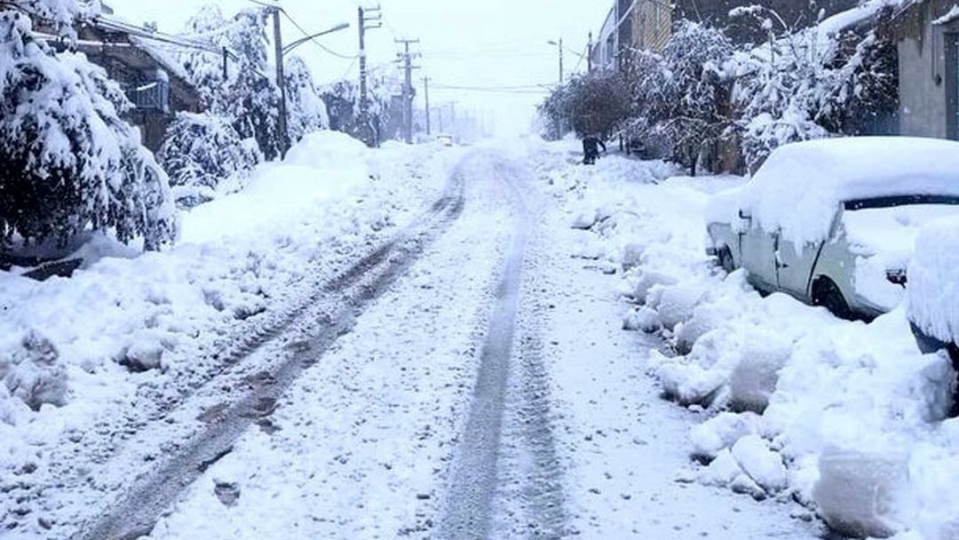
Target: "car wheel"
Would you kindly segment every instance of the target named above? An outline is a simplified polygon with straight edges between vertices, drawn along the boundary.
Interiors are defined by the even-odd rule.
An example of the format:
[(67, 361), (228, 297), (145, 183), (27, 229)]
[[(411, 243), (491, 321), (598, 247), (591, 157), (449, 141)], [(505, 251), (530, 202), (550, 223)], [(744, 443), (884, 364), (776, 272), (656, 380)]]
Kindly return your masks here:
[(733, 273), (736, 269), (735, 263), (730, 249), (727, 247), (723, 247), (718, 253), (718, 263), (721, 268), (727, 273)]
[(850, 308), (837, 285), (830, 279), (823, 277), (817, 280), (814, 286), (813, 304), (824, 307), (840, 319), (849, 320), (856, 320), (855, 315)]

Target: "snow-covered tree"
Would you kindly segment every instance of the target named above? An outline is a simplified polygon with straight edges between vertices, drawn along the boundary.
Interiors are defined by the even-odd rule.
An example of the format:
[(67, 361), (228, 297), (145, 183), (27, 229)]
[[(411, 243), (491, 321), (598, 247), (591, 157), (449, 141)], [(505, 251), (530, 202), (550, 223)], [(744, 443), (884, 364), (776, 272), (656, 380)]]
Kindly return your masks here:
[(180, 58), (192, 82), (199, 88), (208, 112), (229, 119), (241, 139), (254, 138), (266, 159), (273, 159), (279, 156), (281, 145), (278, 123), (280, 94), (277, 86), (269, 76), (266, 11), (259, 9), (248, 9), (240, 12), (232, 19), (225, 19), (216, 5), (202, 7), (199, 13), (188, 21), (186, 31), (192, 38), (204, 41), (219, 49), (226, 49), (231, 56), (227, 77), (224, 78), (221, 55), (205, 51), (189, 51)]
[(217, 187), (221, 181), (237, 175), (247, 176), (254, 166), (263, 159), (252, 140), (244, 142), (226, 119), (210, 114), (180, 113), (168, 130), (166, 138), (157, 156), (159, 161), (170, 176), (170, 183), (173, 187), (178, 205), (189, 208), (213, 199)]
[(329, 128), (329, 121), (326, 105), (321, 97), (314, 84), (311, 72), (300, 56), (294, 56), (285, 62), (285, 73), (287, 93), (288, 128), (291, 142), (296, 142), (302, 139), (306, 134)]
[(695, 172), (702, 153), (717, 142), (729, 124), (728, 84), (724, 81), (720, 69), (733, 52), (733, 45), (721, 30), (688, 21), (681, 21), (675, 26), (672, 38), (662, 56), (646, 51), (639, 51), (630, 58), (626, 68), (634, 101), (636, 120), (631, 131), (648, 145), (659, 148)]
[[(223, 63), (222, 56), (208, 51), (195, 49), (178, 49), (178, 57), (189, 77), (191, 84), (199, 90), (204, 106), (207, 110), (217, 110), (222, 108), (222, 99), (226, 80), (223, 73)], [(202, 7), (199, 12), (188, 20), (184, 32), (193, 39), (205, 42), (219, 49), (229, 50), (231, 44), (227, 29), (230, 23), (223, 15), (218, 5), (209, 4)]]
[(768, 10), (741, 10), (740, 15), (754, 17), (771, 33), (770, 43), (756, 49), (735, 55), (725, 68), (735, 82), (733, 100), (739, 116), (736, 126), (748, 167), (754, 169), (763, 162), (772, 150), (785, 143), (859, 132), (863, 116), (882, 114), (897, 108), (897, 70), (895, 64), (895, 44), (878, 37), (874, 30), (859, 31), (851, 29), (836, 35), (822, 35), (817, 29), (793, 31)]
[(226, 115), (233, 120), (233, 125), (241, 138), (254, 138), (267, 161), (279, 157), (282, 143), (278, 125), (280, 94), (278, 87), (266, 74), (269, 70), (267, 58), (268, 42), (266, 34), (266, 11), (258, 9), (247, 9), (239, 13), (232, 24), (227, 27), (232, 50), (238, 57), (236, 73), (228, 83), (224, 96), (223, 110)]
[(61, 242), (88, 229), (114, 231), (119, 241), (128, 242), (142, 236), (146, 249), (156, 249), (176, 237), (176, 216), (167, 177), (150, 152), (141, 146), (137, 131), (119, 117), (130, 105), (119, 86), (83, 56), (70, 53), (58, 55), (33, 37), (29, 18), (14, 11), (0, 12), (0, 145), (0, 221), (0, 236), (6, 245), (19, 238), (26, 242), (41, 242), (52, 238)]
[(546, 136), (562, 135), (566, 128), (571, 129), (580, 136), (595, 135), (608, 138), (627, 120), (630, 110), (629, 96), (624, 78), (618, 73), (598, 73), (582, 76), (575, 76), (566, 84), (555, 89), (539, 108), (539, 112), (547, 121), (550, 133)]
[(399, 86), (397, 80), (386, 73), (371, 70), (368, 80), (367, 113), (367, 126), (361, 125), (360, 110), (360, 96), (359, 85), (352, 81), (340, 81), (324, 88), (322, 92), (322, 98), (328, 110), (330, 128), (364, 140), (365, 134), (373, 132), (372, 144), (377, 145), (383, 136), (384, 127), (391, 123), (391, 101)]

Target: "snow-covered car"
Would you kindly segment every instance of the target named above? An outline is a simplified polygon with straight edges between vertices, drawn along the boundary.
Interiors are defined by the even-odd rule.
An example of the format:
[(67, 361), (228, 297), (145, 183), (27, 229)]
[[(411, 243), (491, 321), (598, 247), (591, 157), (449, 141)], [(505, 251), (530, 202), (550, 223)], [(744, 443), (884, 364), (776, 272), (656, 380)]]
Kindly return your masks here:
[(449, 134), (435, 134), (435, 140), (442, 143), (446, 146), (450, 147), (454, 145), (454, 137)]
[(792, 143), (775, 150), (749, 183), (740, 188), (722, 193), (712, 199), (707, 215), (708, 251), (727, 272), (743, 267), (751, 284), (763, 292), (785, 292), (804, 302), (824, 306), (840, 317), (871, 319), (898, 306), (905, 295), (906, 271), (921, 225), (946, 215), (959, 215), (959, 142), (901, 137), (861, 137)]
[(920, 348), (925, 354), (947, 349), (955, 366), (959, 371), (959, 218), (953, 217), (934, 221), (923, 228), (918, 237), (914, 256), (909, 266), (908, 317)]

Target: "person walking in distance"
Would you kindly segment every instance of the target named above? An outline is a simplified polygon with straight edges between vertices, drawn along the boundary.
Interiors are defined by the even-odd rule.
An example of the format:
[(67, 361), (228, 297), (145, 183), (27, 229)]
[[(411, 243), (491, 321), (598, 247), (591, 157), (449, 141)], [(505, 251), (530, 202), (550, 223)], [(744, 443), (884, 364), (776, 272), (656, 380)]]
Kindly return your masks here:
[(607, 148), (604, 142), (598, 137), (594, 135), (588, 135), (583, 139), (584, 163), (586, 165), (594, 165), (599, 155), (599, 150), (602, 146), (602, 152), (607, 153)]

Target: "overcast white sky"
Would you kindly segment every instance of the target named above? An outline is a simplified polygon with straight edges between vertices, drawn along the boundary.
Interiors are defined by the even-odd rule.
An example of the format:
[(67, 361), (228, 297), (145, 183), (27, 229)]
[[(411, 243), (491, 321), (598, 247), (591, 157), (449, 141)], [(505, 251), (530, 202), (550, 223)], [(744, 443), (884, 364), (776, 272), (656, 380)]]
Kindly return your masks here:
[[(421, 78), (426, 74), (435, 81), (430, 93), (433, 105), (457, 100), (460, 111), (471, 110), (494, 115), (500, 133), (524, 131), (528, 128), (534, 106), (543, 96), (526, 93), (502, 93), (442, 90), (439, 85), (482, 87), (523, 86), (555, 83), (558, 79), (558, 57), (556, 48), (546, 43), (563, 36), (568, 50), (584, 52), (589, 31), (598, 31), (613, 0), (381, 0), (385, 27), (368, 33), (368, 52), (370, 65), (383, 65), (395, 59), (398, 48), (392, 40), (403, 37), (419, 38), (423, 70), (416, 73), (417, 85), (422, 88)], [(332, 50), (350, 56), (356, 55), (357, 47), (357, 0), (282, 0), (283, 7), (308, 31), (321, 31), (343, 22), (351, 23), (351, 29), (320, 39)], [(217, 3), (226, 16), (255, 5), (249, 0), (112, 0), (111, 4), (119, 16), (136, 23), (156, 21), (164, 32), (180, 32), (185, 21), (204, 3)], [(312, 67), (317, 82), (321, 84), (359, 76), (355, 61), (337, 58), (307, 43), (297, 51)], [(567, 74), (577, 68), (584, 72), (587, 64), (569, 51), (566, 56)], [(284, 23), (284, 40), (291, 41), (302, 35), (292, 25)], [(422, 107), (422, 91), (418, 98)]]

